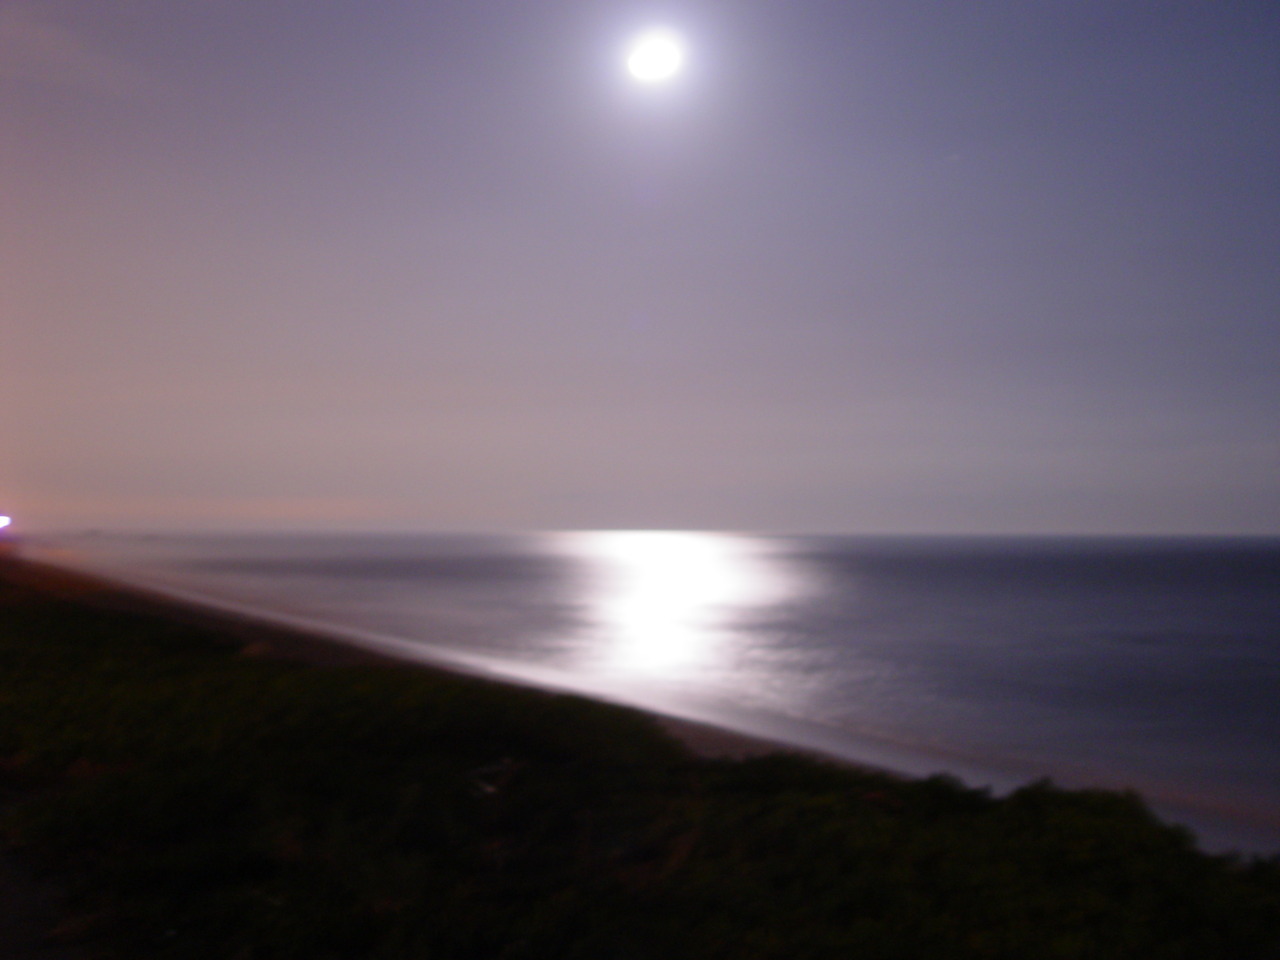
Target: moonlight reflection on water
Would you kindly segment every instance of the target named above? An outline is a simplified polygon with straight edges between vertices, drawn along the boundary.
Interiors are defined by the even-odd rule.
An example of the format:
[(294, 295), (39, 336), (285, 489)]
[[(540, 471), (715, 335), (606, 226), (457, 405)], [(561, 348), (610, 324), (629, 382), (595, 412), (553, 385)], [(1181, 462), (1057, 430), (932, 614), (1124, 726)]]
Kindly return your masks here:
[(702, 679), (732, 669), (739, 658), (743, 635), (737, 626), (747, 617), (791, 596), (797, 588), (782, 568), (762, 547), (759, 539), (712, 533), (663, 531), (614, 531), (574, 534), (570, 549), (589, 563), (594, 575), (585, 599), (587, 631), (596, 638), (594, 668), (604, 674), (675, 682)]

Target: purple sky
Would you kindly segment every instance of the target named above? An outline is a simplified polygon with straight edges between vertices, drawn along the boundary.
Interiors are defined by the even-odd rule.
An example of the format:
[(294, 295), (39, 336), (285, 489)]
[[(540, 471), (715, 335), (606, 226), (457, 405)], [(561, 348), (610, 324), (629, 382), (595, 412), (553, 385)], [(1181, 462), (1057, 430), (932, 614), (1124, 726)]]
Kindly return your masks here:
[[(29, 529), (305, 527), (455, 529), (655, 527), (914, 533), (1280, 533), (1280, 12), (1273, 0), (1208, 2), (1104, 0), (673, 0), (660, 4), (578, 0), (280, 0), (270, 3), (156, 0), (2, 0), (0, 11), (0, 509)], [(627, 37), (660, 22), (688, 38), (688, 70), (673, 84), (641, 88), (622, 69)]]

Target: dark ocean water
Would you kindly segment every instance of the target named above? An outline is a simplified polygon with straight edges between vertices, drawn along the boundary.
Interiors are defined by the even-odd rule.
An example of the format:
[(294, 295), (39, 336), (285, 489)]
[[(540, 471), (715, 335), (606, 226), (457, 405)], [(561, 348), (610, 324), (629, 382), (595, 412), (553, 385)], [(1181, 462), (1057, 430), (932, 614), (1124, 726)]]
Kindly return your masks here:
[(104, 537), (65, 539), (48, 556), (181, 594), (339, 631), (352, 639), (517, 680), (577, 691), (721, 725), (912, 773), (949, 772), (1001, 791), (1044, 775), (1064, 784), (1136, 788), (1167, 818), (1191, 825), (1209, 848), (1280, 852), (1280, 540), (1023, 540), (773, 537), (691, 532), (600, 532), (503, 536), (415, 536)]

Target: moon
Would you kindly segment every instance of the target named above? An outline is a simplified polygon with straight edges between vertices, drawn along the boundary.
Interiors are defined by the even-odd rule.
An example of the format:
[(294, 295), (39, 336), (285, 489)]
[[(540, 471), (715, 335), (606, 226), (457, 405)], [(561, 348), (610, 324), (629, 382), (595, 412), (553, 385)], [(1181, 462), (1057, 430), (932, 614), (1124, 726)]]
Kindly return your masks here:
[(644, 83), (659, 83), (669, 80), (680, 72), (684, 61), (684, 43), (678, 34), (666, 29), (654, 29), (639, 35), (631, 42), (626, 63), (628, 71), (635, 80)]

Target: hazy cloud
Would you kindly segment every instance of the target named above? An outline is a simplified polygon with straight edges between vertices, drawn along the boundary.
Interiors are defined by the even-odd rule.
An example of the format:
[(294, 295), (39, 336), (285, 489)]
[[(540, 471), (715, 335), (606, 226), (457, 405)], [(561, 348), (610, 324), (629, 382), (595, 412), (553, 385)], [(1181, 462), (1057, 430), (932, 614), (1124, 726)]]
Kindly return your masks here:
[(0, 84), (21, 82), (60, 86), (115, 97), (130, 96), (153, 89), (153, 83), (144, 71), (94, 41), (56, 22), (45, 10), (29, 4), (13, 4), (0, 9)]

